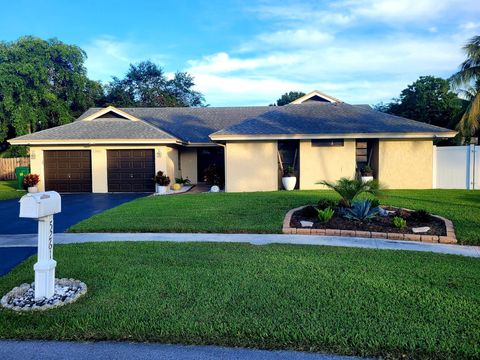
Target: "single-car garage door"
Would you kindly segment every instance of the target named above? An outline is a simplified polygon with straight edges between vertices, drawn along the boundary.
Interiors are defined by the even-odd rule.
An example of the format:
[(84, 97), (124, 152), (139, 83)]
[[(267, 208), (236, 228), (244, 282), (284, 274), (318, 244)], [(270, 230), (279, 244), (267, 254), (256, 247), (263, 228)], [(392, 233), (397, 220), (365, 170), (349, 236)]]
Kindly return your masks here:
[(155, 161), (154, 156), (154, 150), (107, 150), (108, 176), (108, 192), (154, 192)]
[(44, 152), (45, 191), (54, 190), (60, 192), (92, 192), (91, 150), (49, 150)]

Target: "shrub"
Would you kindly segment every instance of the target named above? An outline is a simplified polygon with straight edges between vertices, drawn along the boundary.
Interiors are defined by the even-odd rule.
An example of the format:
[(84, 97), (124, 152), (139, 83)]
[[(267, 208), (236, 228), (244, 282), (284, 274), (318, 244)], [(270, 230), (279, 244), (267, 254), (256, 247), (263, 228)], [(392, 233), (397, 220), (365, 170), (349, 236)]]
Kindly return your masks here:
[(163, 171), (158, 171), (155, 177), (155, 182), (160, 186), (168, 186), (170, 183), (171, 182), (169, 177), (165, 175)]
[(283, 176), (286, 177), (294, 177), (295, 175), (294, 167), (292, 166), (288, 166), (284, 169), (284, 173)]
[(188, 177), (184, 179), (185, 178), (181, 177), (179, 178), (175, 178), (175, 182), (178, 184), (185, 185), (190, 185), (191, 183), (190, 179), (188, 179)]
[(378, 199), (375, 198), (370, 200), (371, 202), (371, 207), (374, 208), (378, 208), (380, 205), (380, 201)]
[(24, 187), (29, 188), (27, 187), (32, 187), (36, 186), (39, 182), (39, 175), (35, 174), (28, 174), (24, 176), (23, 183)]
[(378, 213), (378, 209), (372, 207), (370, 200), (366, 199), (361, 199), (363, 200), (358, 200), (354, 201), (351, 208), (346, 208), (343, 216), (348, 219), (352, 220), (356, 220), (364, 222), (369, 220), (375, 217)]
[(224, 180), (223, 175), (224, 174), (223, 170), (219, 169), (216, 164), (211, 164), (206, 168), (204, 173), (205, 175), (204, 179), (207, 184), (210, 185), (216, 185), (220, 187), (223, 187)]
[(309, 218), (313, 218), (317, 217), (318, 213), (316, 208), (310, 205), (311, 206), (306, 206), (306, 207), (302, 209), (301, 213), (303, 217)]
[(397, 216), (395, 216), (392, 220), (393, 225), (397, 228), (399, 229), (403, 229), (406, 228), (407, 224), (406, 220), (401, 217)]
[(318, 218), (321, 222), (325, 223), (329, 221), (333, 216), (334, 215), (334, 211), (332, 208), (328, 207), (326, 209), (322, 210), (318, 209), (317, 211), (318, 213)]
[(362, 176), (371, 176), (373, 175), (373, 171), (371, 167), (368, 165), (364, 165), (361, 169), (360, 171)]
[(319, 200), (317, 204), (318, 209), (323, 210), (327, 209), (325, 208), (330, 208), (334, 209), (335, 208), (337, 203), (334, 200), (330, 199), (323, 198)]
[(410, 214), (410, 218), (414, 221), (423, 222), (428, 222), (430, 219), (430, 213), (423, 209), (420, 209), (415, 211)]
[(367, 193), (376, 196), (381, 195), (383, 188), (379, 183), (375, 180), (364, 182), (358, 179), (350, 179), (345, 177), (340, 179), (334, 183), (326, 181), (325, 180), (318, 183), (324, 185), (338, 193), (342, 197), (341, 202), (342, 206), (346, 207), (350, 207), (352, 205), (352, 201), (361, 194)]

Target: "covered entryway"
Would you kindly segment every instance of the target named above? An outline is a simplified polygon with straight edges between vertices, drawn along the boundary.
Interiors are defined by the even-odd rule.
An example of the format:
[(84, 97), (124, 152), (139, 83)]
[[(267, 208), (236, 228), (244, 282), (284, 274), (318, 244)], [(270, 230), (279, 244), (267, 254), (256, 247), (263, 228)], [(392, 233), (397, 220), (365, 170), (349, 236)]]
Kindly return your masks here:
[(91, 150), (46, 150), (44, 153), (44, 165), (45, 187), (45, 191), (53, 190), (59, 192), (92, 192), (92, 183)]
[(107, 150), (108, 192), (154, 192), (154, 187), (155, 163), (154, 150), (146, 149), (138, 149), (134, 150)]
[(224, 149), (221, 147), (205, 147), (197, 149), (197, 176), (198, 182), (206, 182), (211, 185), (218, 185), (222, 187), (224, 186), (225, 166), (224, 153)]

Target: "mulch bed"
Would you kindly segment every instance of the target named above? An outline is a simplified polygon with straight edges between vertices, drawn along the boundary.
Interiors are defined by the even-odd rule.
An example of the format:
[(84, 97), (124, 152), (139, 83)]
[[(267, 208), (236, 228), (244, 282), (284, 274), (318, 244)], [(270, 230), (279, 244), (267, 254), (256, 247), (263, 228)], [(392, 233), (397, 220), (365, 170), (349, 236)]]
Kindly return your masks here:
[[(382, 206), (385, 210), (389, 210), (395, 212), (385, 217), (381, 216), (377, 216), (367, 222), (363, 222), (346, 219), (340, 215), (341, 211), (337, 207), (331, 220), (325, 223), (320, 222), (315, 215), (316, 211), (312, 205), (295, 212), (291, 218), (290, 227), (295, 228), (302, 228), (300, 221), (309, 221), (313, 222), (312, 229), (328, 229), (351, 230), (376, 232), (393, 233), (414, 234), (411, 228), (418, 227), (430, 227), (429, 231), (421, 234), (428, 235), (434, 235), (443, 236), (447, 235), (444, 221), (430, 215), (423, 221), (419, 221), (411, 216), (412, 212), (404, 209)], [(407, 225), (405, 229), (399, 229), (393, 225), (392, 220), (396, 215), (406, 219)]]

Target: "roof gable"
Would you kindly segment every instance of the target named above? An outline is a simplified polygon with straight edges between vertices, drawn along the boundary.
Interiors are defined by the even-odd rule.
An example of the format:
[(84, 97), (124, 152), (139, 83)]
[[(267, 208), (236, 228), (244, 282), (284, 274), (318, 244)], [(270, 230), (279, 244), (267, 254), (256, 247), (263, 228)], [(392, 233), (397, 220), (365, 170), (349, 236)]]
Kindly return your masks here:
[(120, 109), (116, 108), (113, 106), (107, 106), (107, 107), (100, 109), (97, 111), (87, 116), (82, 118), (81, 120), (85, 121), (89, 121), (94, 120), (98, 118), (121, 118), (130, 120), (135, 121), (140, 121), (140, 119)]
[(301, 104), (311, 102), (318, 102), (337, 103), (341, 103), (342, 101), (332, 96), (326, 94), (318, 90), (315, 90), (291, 102), (290, 104)]

